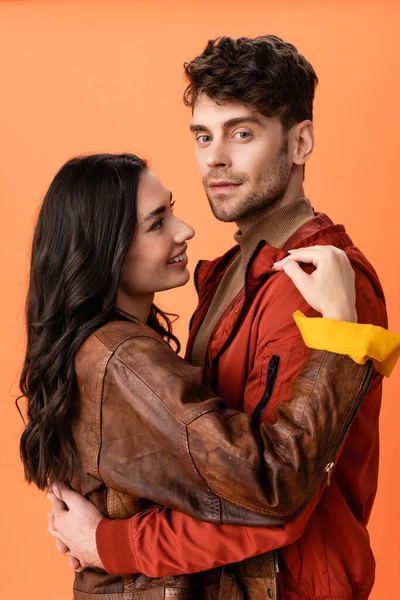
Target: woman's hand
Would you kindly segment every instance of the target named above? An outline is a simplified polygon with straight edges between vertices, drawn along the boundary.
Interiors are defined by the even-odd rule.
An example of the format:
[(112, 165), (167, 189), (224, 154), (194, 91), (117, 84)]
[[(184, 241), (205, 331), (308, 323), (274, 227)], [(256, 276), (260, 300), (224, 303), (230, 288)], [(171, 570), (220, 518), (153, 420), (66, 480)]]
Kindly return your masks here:
[[(291, 279), (308, 304), (325, 318), (353, 322), (357, 322), (357, 315), (355, 305), (355, 275), (352, 267), (345, 253), (341, 250), (332, 246), (324, 246), (319, 245), (290, 251), (290, 256), (274, 264), (274, 268), (279, 271), (284, 271)], [(316, 268), (311, 274), (307, 274), (299, 265), (299, 263), (313, 264)]]

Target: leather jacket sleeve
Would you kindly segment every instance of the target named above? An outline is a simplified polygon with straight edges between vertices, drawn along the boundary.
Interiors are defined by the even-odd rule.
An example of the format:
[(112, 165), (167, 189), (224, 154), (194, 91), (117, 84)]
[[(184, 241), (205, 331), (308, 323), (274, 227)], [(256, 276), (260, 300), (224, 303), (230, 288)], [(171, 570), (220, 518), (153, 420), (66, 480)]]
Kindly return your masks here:
[(109, 359), (103, 384), (101, 411), (102, 425), (98, 461), (99, 478), (108, 486), (125, 494), (148, 499), (157, 504), (181, 511), (203, 521), (243, 525), (276, 526), (292, 520), (307, 506), (333, 462), (374, 374), (373, 364), (359, 365), (347, 357), (313, 349), (294, 385), (291, 399), (280, 403), (275, 410), (276, 422), (265, 422), (255, 428), (249, 415), (228, 408), (225, 402), (203, 385), (201, 371), (175, 355), (165, 344), (152, 337), (143, 335), (129, 338), (121, 344)]

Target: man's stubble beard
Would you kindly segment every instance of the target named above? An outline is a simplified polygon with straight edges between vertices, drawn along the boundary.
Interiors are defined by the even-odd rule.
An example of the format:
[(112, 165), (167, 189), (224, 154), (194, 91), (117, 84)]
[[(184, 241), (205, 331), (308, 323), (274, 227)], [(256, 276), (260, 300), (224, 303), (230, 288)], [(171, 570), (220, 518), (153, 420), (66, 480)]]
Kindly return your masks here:
[(255, 182), (253, 188), (246, 196), (241, 199), (237, 205), (230, 206), (230, 200), (223, 195), (218, 196), (213, 199), (206, 192), (212, 212), (217, 219), (224, 222), (231, 222), (256, 221), (261, 217), (278, 207), (288, 187), (291, 171), (291, 166), (288, 159), (288, 152), (287, 139), (284, 139), (281, 147), (277, 154), (274, 163), (268, 170), (263, 172)]

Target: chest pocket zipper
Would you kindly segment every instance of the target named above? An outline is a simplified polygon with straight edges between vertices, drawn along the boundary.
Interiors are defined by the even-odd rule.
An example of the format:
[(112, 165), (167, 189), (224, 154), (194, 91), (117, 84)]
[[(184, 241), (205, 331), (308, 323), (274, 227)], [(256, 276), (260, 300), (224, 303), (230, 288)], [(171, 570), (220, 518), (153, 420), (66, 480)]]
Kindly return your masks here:
[(275, 385), (278, 370), (280, 361), (280, 357), (276, 355), (273, 355), (270, 360), (268, 364), (267, 372), (266, 387), (263, 396), (258, 404), (255, 409), (252, 416), (252, 422), (253, 428), (258, 428), (260, 424), (263, 413), (272, 395)]

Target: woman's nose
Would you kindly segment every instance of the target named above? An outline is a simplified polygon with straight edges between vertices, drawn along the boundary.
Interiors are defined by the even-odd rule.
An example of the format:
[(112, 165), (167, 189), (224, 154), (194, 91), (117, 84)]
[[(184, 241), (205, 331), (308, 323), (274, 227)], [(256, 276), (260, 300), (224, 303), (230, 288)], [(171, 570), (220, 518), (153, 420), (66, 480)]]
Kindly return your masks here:
[(179, 224), (175, 235), (175, 242), (178, 243), (182, 243), (193, 238), (195, 234), (195, 232), (193, 228), (189, 225), (182, 221), (178, 219), (177, 220)]

